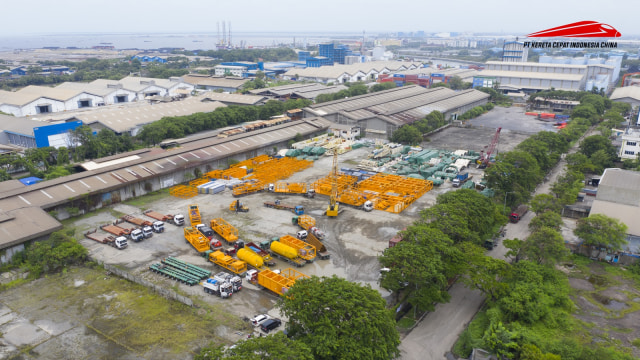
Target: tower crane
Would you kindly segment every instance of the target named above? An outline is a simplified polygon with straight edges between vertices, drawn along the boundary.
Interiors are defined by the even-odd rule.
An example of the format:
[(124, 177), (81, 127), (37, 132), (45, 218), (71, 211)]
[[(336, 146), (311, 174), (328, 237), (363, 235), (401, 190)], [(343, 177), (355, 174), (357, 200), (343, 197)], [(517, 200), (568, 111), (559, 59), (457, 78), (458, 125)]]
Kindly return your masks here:
[(330, 176), (331, 182), (331, 191), (329, 204), (327, 208), (326, 215), (330, 217), (337, 217), (339, 213), (339, 204), (337, 200), (338, 196), (338, 153), (337, 149), (334, 149), (333, 159), (333, 163)]
[(486, 152), (482, 153), (478, 162), (478, 167), (479, 169), (483, 169), (487, 167), (489, 163), (491, 155), (493, 154), (497, 147), (501, 130), (501, 127), (497, 128), (497, 129), (492, 141), (488, 147)]

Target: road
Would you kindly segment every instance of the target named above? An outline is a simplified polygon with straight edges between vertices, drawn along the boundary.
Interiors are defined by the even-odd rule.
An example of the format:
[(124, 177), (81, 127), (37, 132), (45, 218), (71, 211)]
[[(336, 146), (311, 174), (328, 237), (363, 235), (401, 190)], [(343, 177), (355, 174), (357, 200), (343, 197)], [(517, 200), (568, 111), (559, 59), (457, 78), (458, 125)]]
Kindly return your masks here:
[[(476, 314), (485, 299), (484, 295), (478, 290), (470, 289), (458, 282), (452, 286), (449, 291), (451, 298), (449, 303), (437, 305), (435, 311), (427, 314), (422, 320), (402, 341), (400, 347), (402, 360), (439, 360), (446, 359), (445, 354), (450, 351), (461, 333)], [(528, 224), (534, 216), (532, 212), (528, 212), (517, 224), (509, 223), (506, 227), (506, 239), (525, 239), (529, 234)], [(537, 187), (533, 195), (549, 193), (550, 187), (564, 171), (566, 162), (563, 158), (549, 173), (545, 182)], [(501, 241), (496, 248), (488, 253), (491, 257), (504, 259), (507, 250)], [(578, 141), (568, 153), (574, 153), (579, 145)], [(581, 138), (592, 135), (591, 130)]]

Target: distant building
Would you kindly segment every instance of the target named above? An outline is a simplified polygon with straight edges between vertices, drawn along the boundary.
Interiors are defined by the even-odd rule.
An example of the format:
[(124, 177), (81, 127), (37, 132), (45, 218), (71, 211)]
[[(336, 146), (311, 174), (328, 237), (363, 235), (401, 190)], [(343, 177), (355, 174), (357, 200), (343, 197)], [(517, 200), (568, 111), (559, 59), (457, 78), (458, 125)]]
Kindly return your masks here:
[(319, 57), (324, 57), (330, 59), (332, 63), (345, 64), (345, 57), (353, 55), (353, 53), (347, 45), (341, 44), (337, 44), (329, 43), (327, 44), (319, 44)]
[(306, 62), (307, 59), (311, 57), (310, 52), (308, 51), (299, 51), (298, 54), (298, 61), (302, 62)]
[(616, 88), (613, 92), (610, 97), (611, 100), (621, 102), (627, 103), (631, 105), (633, 109), (638, 109), (640, 106), (640, 86), (627, 86), (620, 88)]
[(520, 41), (509, 41), (504, 43), (503, 48), (502, 62), (527, 62), (528, 56), (528, 48), (524, 48), (524, 43)]
[(197, 90), (205, 90), (210, 91), (221, 90), (225, 92), (233, 93), (239, 90), (250, 79), (237, 77), (227, 77), (193, 74), (182, 76), (184, 82), (194, 85)]
[(143, 63), (155, 62), (156, 63), (167, 63), (167, 58), (165, 57), (155, 56), (139, 55), (135, 55), (131, 57), (131, 60), (137, 60)]
[(331, 66), (334, 64), (333, 60), (327, 57), (321, 56), (318, 56), (314, 57), (310, 57), (306, 59), (306, 66), (312, 68), (318, 68), (324, 66)]
[(635, 160), (640, 153), (640, 132), (636, 130), (629, 129), (621, 136), (622, 142), (619, 153), (620, 158), (624, 159), (628, 159)]

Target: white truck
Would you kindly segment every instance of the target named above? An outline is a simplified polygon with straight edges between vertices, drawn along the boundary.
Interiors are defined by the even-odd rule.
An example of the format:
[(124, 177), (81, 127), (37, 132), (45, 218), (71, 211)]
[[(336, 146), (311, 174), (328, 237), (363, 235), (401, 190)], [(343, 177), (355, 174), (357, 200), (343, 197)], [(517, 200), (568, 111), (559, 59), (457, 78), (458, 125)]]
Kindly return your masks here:
[(224, 281), (217, 280), (213, 278), (209, 278), (204, 282), (202, 284), (205, 292), (211, 294), (216, 295), (222, 298), (228, 298), (232, 296), (233, 292), (233, 287), (231, 283)]
[(164, 232), (165, 228), (164, 227), (164, 222), (160, 221), (154, 221), (152, 225), (153, 231), (157, 233), (161, 233)]
[(233, 292), (238, 292), (243, 289), (242, 288), (242, 278), (236, 275), (232, 275), (225, 272), (219, 272), (218, 274), (214, 275), (213, 279), (218, 280), (223, 282), (225, 281), (231, 284), (233, 289)]
[(143, 230), (139, 229), (134, 229), (136, 230), (131, 231), (130, 236), (131, 240), (138, 242), (144, 239), (145, 237)]

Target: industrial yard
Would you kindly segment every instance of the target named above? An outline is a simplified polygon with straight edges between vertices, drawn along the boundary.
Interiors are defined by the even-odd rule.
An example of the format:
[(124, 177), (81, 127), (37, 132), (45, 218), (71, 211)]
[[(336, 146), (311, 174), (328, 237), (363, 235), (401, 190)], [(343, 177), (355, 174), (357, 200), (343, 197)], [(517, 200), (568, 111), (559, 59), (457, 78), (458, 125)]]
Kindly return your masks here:
[[(261, 331), (240, 320), (264, 313), (277, 318), (282, 318), (274, 306), (280, 297), (275, 293), (243, 279), (242, 289), (225, 298), (206, 292), (200, 283), (174, 280), (180, 276), (163, 276), (149, 267), (157, 269), (173, 259), (195, 266), (213, 276), (224, 269), (207, 260), (210, 252), (199, 253), (194, 246), (185, 240), (185, 228), (190, 225), (190, 206), (197, 205), (202, 223), (208, 225), (212, 219), (222, 219), (236, 229), (238, 238), (247, 243), (261, 244), (270, 239), (288, 236), (294, 239), (301, 227), (293, 222), (294, 212), (264, 206), (265, 202), (277, 202), (286, 206), (302, 206), (305, 214), (316, 220), (315, 227), (325, 234), (322, 243), (330, 255), (328, 259), (317, 256), (314, 261), (293, 265), (284, 257), (272, 257), (269, 269), (309, 276), (326, 276), (337, 275), (351, 281), (368, 284), (388, 299), (390, 294), (378, 285), (380, 266), (377, 259), (397, 232), (419, 218), (419, 211), (434, 204), (438, 195), (455, 189), (450, 181), (456, 174), (443, 172), (458, 160), (470, 165), (464, 170), (474, 182), (469, 181), (467, 185), (482, 181), (483, 173), (473, 162), (462, 158), (476, 156), (495, 139), (496, 130), (452, 127), (434, 135), (437, 140), (424, 142), (423, 149), (411, 149), (414, 160), (400, 161), (404, 156), (392, 149), (388, 149), (383, 166), (402, 172), (415, 172), (414, 177), (402, 177), (407, 184), (431, 184), (419, 177), (439, 175), (428, 162), (435, 164), (446, 177), (439, 185), (426, 188), (426, 192), (406, 204), (391, 206), (382, 203), (393, 202), (397, 197), (391, 196), (375, 201), (377, 209), (384, 205), (386, 210), (365, 211), (352, 206), (342, 205), (338, 218), (324, 216), (330, 198), (320, 192), (313, 197), (264, 191), (236, 197), (229, 188), (214, 194), (199, 194), (187, 198), (173, 197), (167, 189), (106, 207), (98, 211), (64, 221), (65, 225), (76, 229), (76, 236), (95, 261), (126, 272), (143, 282), (188, 299), (198, 308), (197, 314), (208, 314), (206, 319), (227, 319), (211, 326), (214, 337), (188, 337), (194, 341), (199, 338), (198, 345), (183, 343), (174, 345), (164, 344), (156, 348), (143, 345), (137, 348), (127, 341), (99, 335), (103, 347), (115, 346), (123, 353), (136, 354), (143, 357), (172, 358), (163, 352), (182, 352), (188, 348), (193, 349), (210, 341), (229, 344), (237, 341), (252, 333), (257, 336)], [(184, 214), (185, 226), (178, 226), (165, 220), (164, 231), (140, 241), (129, 239), (124, 249), (89, 239), (83, 235), (90, 232), (107, 234), (104, 226), (129, 215), (128, 221), (135, 223), (141, 219), (153, 223), (155, 219), (143, 213), (149, 210), (162, 214)], [(313, 183), (328, 177), (333, 165), (333, 157), (325, 154), (286, 179), (285, 183)], [(371, 144), (338, 155), (338, 167), (342, 173), (348, 173), (382, 150)], [(31, 340), (22, 344), (44, 350), (62, 339), (58, 336), (48, 335), (37, 329), (28, 329)], [(31, 311), (12, 300), (5, 312), (16, 318), (27, 318), (34, 323), (48, 318), (41, 313)], [(117, 287), (106, 287), (104, 293), (89, 292), (107, 306), (123, 306)], [(108, 313), (96, 313), (91, 316), (92, 323), (98, 324), (94, 330), (106, 334), (113, 332)], [(511, 134), (499, 142), (498, 151), (508, 150), (527, 137), (523, 134)], [(439, 152), (435, 144), (466, 144), (466, 150), (454, 156), (451, 151)], [(103, 274), (79, 272), (72, 276), (89, 284), (103, 278)], [(249, 212), (236, 212), (229, 209), (238, 199)], [(231, 245), (222, 240), (222, 246), (215, 250), (223, 251)], [(3, 326), (20, 326), (16, 319)], [(71, 331), (79, 332), (82, 327), (73, 326)], [(394, 147), (405, 152), (409, 147)], [(119, 226), (134, 226), (123, 221)], [(217, 233), (212, 239), (223, 240)], [(286, 326), (280, 326), (274, 331), (281, 331)]]

